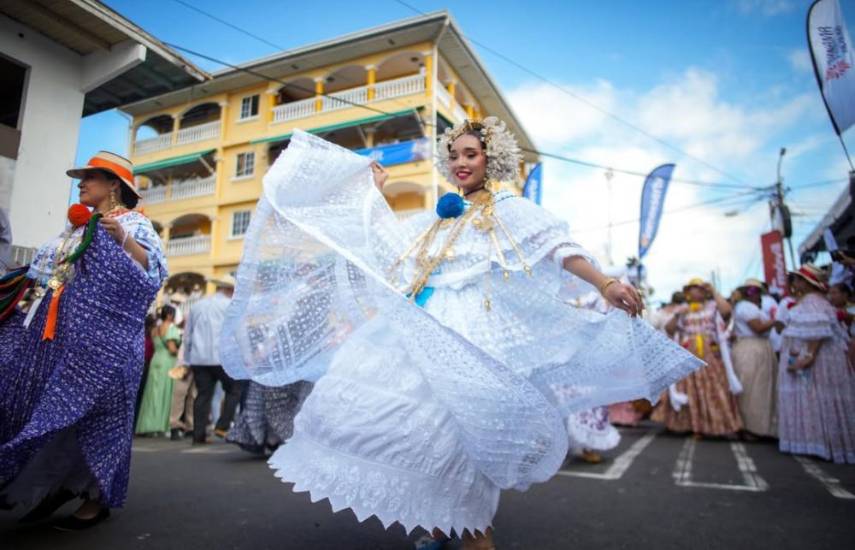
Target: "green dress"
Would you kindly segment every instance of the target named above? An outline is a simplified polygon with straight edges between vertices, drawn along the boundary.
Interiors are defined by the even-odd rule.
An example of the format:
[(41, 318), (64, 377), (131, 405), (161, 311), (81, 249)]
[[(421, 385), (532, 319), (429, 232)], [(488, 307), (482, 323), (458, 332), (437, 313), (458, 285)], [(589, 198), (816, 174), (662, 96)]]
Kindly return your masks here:
[(176, 345), (180, 345), (180, 333), (173, 323), (167, 330), (164, 336), (154, 336), (153, 340), (155, 352), (151, 360), (135, 430), (137, 434), (164, 432), (169, 431), (169, 423), (173, 386), (173, 380), (168, 375), (169, 370), (175, 366), (177, 358), (170, 353), (166, 343), (172, 339)]

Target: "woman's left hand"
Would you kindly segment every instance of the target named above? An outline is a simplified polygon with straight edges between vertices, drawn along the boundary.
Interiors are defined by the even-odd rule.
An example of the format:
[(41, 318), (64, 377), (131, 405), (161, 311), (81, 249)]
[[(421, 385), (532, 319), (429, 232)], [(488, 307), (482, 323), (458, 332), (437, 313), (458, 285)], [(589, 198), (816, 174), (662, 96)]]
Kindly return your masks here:
[(122, 244), (125, 239), (125, 230), (117, 220), (116, 218), (104, 217), (99, 222), (104, 229), (117, 243)]
[(641, 298), (636, 289), (630, 285), (619, 283), (613, 283), (606, 288), (605, 293), (606, 300), (613, 306), (625, 311), (633, 317), (640, 315), (643, 308), (643, 303)]

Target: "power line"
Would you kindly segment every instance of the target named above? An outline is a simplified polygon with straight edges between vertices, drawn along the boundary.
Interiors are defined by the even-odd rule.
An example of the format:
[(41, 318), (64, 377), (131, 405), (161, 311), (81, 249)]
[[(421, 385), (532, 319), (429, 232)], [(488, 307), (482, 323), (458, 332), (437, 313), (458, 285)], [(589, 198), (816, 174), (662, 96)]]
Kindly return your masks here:
[[(167, 46), (206, 60), (256, 77), (262, 80), (275, 82), (287, 87), (307, 93), (316, 94), (315, 90), (276, 78), (248, 68), (239, 66), (234, 64), (170, 42), (164, 42)], [(595, 169), (610, 169), (616, 172), (641, 177), (647, 177), (647, 173), (604, 165), (561, 155), (532, 149), (522, 149), (526, 151), (541, 156)], [(746, 187), (720, 182), (715, 182), (678, 178), (673, 177), (671, 181), (693, 185), (710, 187), (743, 189)], [(376, 108), (322, 92), (318, 95), (332, 98), (336, 101), (355, 107), (361, 108), (381, 115), (392, 115), (393, 113)], [(420, 124), (431, 127), (435, 126), (432, 122), (419, 118)], [(751, 187), (752, 190), (763, 190), (763, 187)]]
[(796, 187), (792, 186), (788, 186), (788, 191), (795, 192), (799, 191), (799, 190), (818, 186), (822, 186), (837, 183), (841, 183), (849, 181), (847, 178), (840, 178), (836, 179), (822, 180), (800, 185)]
[[(663, 212), (663, 216), (679, 213), (691, 210), (716, 204), (723, 206), (730, 205), (725, 203), (733, 202), (733, 204), (739, 204), (744, 202), (748, 195), (755, 195), (752, 202), (758, 202), (764, 198), (762, 195), (758, 195), (758, 191), (752, 190), (741, 193), (710, 199), (682, 207), (677, 208)], [(573, 230), (574, 233), (587, 232), (602, 230), (607, 228), (608, 225)], [(640, 217), (635, 219), (625, 220), (611, 224), (613, 227), (632, 224), (640, 222)]]
[(202, 15), (220, 23), (234, 30), (261, 42), (278, 50), (283, 50), (287, 49), (264, 38), (238, 26), (228, 21), (222, 19), (183, 0), (171, 0), (176, 3), (177, 3)]
[[(693, 160), (726, 177), (740, 183), (745, 187), (751, 187), (738, 178), (662, 139), (648, 132), (639, 126), (603, 108), (584, 97), (569, 90), (500, 52), (462, 33), (460, 34), (471, 42), (521, 70), (555, 88), (565, 94), (616, 121), (628, 127), (667, 148)], [(393, 0), (399, 4), (422, 15), (428, 14), (402, 0)]]
[[(200, 8), (182, 0), (172, 0), (177, 3), (202, 15), (278, 50), (285, 50), (285, 48)], [(555, 154), (542, 152), (531, 149), (522, 149), (526, 152), (532, 153), (562, 161), (592, 168), (603, 169), (635, 176), (646, 177), (647, 173), (612, 167)], [(671, 181), (701, 186), (741, 189), (746, 187), (746, 184), (737, 185), (718, 182), (709, 182), (679, 178), (672, 178)], [(184, 51), (216, 63), (254, 74), (253, 72), (233, 65), (228, 64), (214, 58), (184, 49)], [(314, 90), (310, 90), (300, 86), (285, 83), (271, 77), (255, 74), (268, 80), (272, 80), (302, 91), (314, 94)], [(356, 106), (365, 107), (364, 105), (336, 98), (336, 100)], [(433, 124), (420, 118), (422, 125), (433, 126)], [(489, 49), (487, 46), (479, 44), (482, 48)], [(406, 7), (418, 11), (410, 5)], [(376, 112), (384, 112), (376, 109), (371, 109)], [(747, 186), (752, 188), (759, 189), (755, 186)], [(328, 97), (328, 93), (320, 95)], [(182, 48), (169, 44), (173, 47)], [(576, 98), (582, 100), (585, 98)]]
[[(552, 153), (549, 153), (526, 148), (522, 148), (523, 151), (537, 154), (541, 156), (591, 168), (601, 169), (645, 178), (649, 173), (625, 169), (617, 168), (588, 161), (585, 161)], [(672, 177), (671, 181), (694, 185), (721, 188), (745, 189), (746, 185), (731, 184), (720, 182), (714, 182)], [(748, 186), (750, 188), (756, 190), (764, 190), (770, 187)]]

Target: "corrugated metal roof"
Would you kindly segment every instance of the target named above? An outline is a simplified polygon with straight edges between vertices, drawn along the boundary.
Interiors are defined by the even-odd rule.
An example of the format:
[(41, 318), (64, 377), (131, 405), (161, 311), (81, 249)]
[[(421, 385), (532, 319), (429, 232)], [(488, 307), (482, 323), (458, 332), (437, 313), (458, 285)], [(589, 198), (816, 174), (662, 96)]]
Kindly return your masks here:
[(124, 42), (131, 41), (144, 45), (148, 50), (145, 61), (133, 69), (106, 83), (86, 95), (83, 116), (88, 115), (179, 89), (210, 79), (210, 75), (203, 71), (139, 27), (97, 0), (1, 0), (0, 13), (26, 26), (82, 56), (101, 51), (108, 51), (114, 46)]

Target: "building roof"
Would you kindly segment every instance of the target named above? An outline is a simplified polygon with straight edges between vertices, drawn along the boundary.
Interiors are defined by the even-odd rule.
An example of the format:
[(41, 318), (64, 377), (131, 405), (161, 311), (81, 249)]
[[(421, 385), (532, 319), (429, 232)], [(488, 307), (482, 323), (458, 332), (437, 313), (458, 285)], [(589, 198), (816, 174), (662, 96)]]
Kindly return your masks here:
[(483, 106), (485, 111), (502, 119), (516, 136), (522, 148), (531, 150), (535, 147), (493, 79), (465, 38), (449, 12), (444, 10), (401, 20), (306, 46), (281, 52), (215, 72), (212, 80), (203, 85), (170, 93), (124, 106), (122, 110), (134, 116), (185, 103), (190, 100), (256, 84), (261, 78), (245, 71), (269, 75), (270, 79), (282, 80), (306, 71), (385, 51), (391, 48), (427, 42), (436, 42), (441, 55), (453, 68), (464, 85)]
[(210, 79), (210, 75), (193, 64), (133, 23), (97, 0), (3, 0), (0, 4), (0, 13), (36, 31), (82, 56), (109, 50), (118, 44), (130, 41), (143, 45), (147, 50), (145, 61), (86, 94), (83, 112), (85, 116), (187, 87)]

